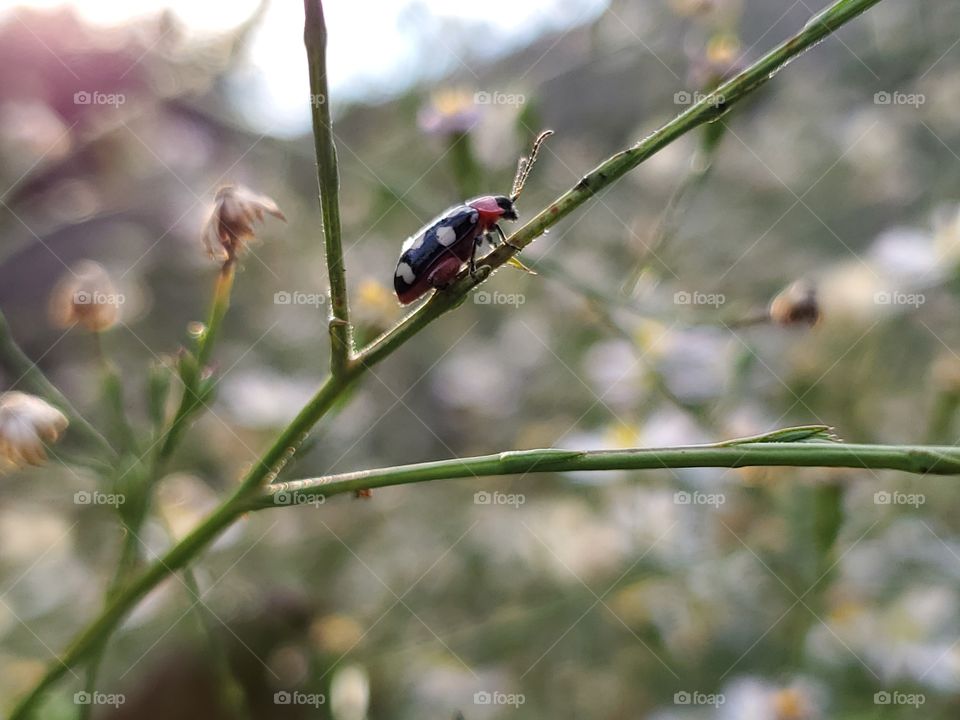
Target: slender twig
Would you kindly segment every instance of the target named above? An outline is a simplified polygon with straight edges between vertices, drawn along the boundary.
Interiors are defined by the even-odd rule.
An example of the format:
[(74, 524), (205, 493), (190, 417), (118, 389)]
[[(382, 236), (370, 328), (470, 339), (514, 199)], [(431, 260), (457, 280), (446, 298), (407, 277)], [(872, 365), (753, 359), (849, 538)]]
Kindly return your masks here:
[(94, 348), (100, 365), (102, 378), (101, 383), (103, 400), (109, 417), (113, 432), (111, 436), (114, 440), (118, 441), (121, 452), (136, 452), (136, 440), (134, 431), (127, 416), (123, 387), (118, 369), (108, 356), (103, 345), (104, 340), (102, 332), (97, 331), (93, 333)]
[(589, 451), (574, 451), (554, 449), (511, 451), (491, 455), (399, 466), (286, 482), (268, 486), (250, 508), (260, 509), (304, 502), (359, 490), (455, 478), (580, 471), (625, 470), (656, 470), (701, 467), (733, 468), (765, 466), (832, 467), (897, 470), (915, 474), (960, 475), (960, 448), (952, 446), (894, 446), (833, 443), (767, 442), (762, 443), (699, 445), (666, 448)]
[(67, 416), (72, 430), (100, 451), (108, 459), (113, 459), (118, 455), (107, 439), (88, 422), (60, 391), (29, 358), (14, 340), (4, 315), (0, 312), (0, 365), (6, 368), (15, 381), (22, 384), (57, 407)]
[(157, 470), (152, 475), (156, 480), (173, 451), (190, 417), (203, 404), (199, 382), (209, 361), (222, 324), (229, 308), (236, 269), (234, 259), (228, 259), (221, 268), (216, 281), (207, 322), (198, 343), (195, 369), (197, 376), (184, 378), (184, 386), (180, 403), (172, 421), (164, 434), (163, 441), (159, 444), (154, 461)]
[(221, 637), (216, 631), (217, 623), (216, 615), (203, 601), (198, 582), (192, 568), (186, 567), (183, 572), (184, 582), (191, 596), (200, 631), (207, 637), (207, 652), (215, 673), (220, 706), (226, 716), (236, 720), (244, 720), (250, 717), (249, 709), (246, 704), (244, 690), (239, 680), (234, 674), (230, 659)]
[[(462, 275), (449, 289), (438, 293), (328, 378), (318, 392), (282, 432), (257, 464), (250, 469), (237, 490), (181, 541), (117, 592), (103, 612), (74, 639), (65, 652), (49, 665), (43, 677), (15, 707), (8, 720), (21, 720), (28, 716), (43, 693), (109, 636), (133, 607), (162, 580), (186, 565), (258, 499), (264, 484), (272, 482), (312, 429), (369, 367), (387, 357), (428, 324), (463, 301), (467, 292), (539, 235), (656, 152), (698, 126), (720, 117), (731, 105), (758, 88), (787, 63), (881, 0), (840, 0), (808, 23), (800, 32), (715, 91), (727, 101), (719, 108), (711, 100), (698, 103), (639, 143), (604, 162), (510, 237), (510, 245), (502, 245), (482, 260), (476, 276)], [(816, 447), (825, 457), (844, 467), (853, 460), (849, 449), (868, 448), (877, 462), (885, 456), (893, 467), (904, 468), (904, 457), (927, 457), (930, 469), (944, 470), (947, 457), (955, 461), (944, 448), (890, 448), (850, 445), (841, 450)], [(308, 46), (312, 48), (311, 81), (321, 79), (323, 66), (318, 66), (316, 49), (323, 46), (322, 17), (319, 0), (306, 1)], [(341, 333), (345, 342), (350, 336), (346, 312), (344, 281), (338, 301), (345, 316), (331, 327), (331, 332)], [(331, 285), (342, 280), (342, 256), (334, 257)], [(717, 458), (709, 453), (731, 453), (730, 448), (712, 448), (701, 459)], [(758, 451), (752, 446), (735, 448), (744, 454)], [(330, 128), (320, 123), (317, 133), (327, 133)], [(769, 464), (771, 457), (764, 456), (762, 464)], [(337, 241), (334, 252), (341, 251)], [(922, 459), (914, 466), (920, 470)]]
[(348, 296), (345, 265), (342, 245), (339, 203), (339, 172), (331, 119), (326, 64), (327, 33), (321, 0), (304, 0), (305, 14), (304, 40), (308, 58), (313, 126), (327, 269), (329, 278), (330, 306), (329, 328), (331, 339), (331, 372), (336, 376), (342, 375), (353, 353), (353, 339), (349, 316)]

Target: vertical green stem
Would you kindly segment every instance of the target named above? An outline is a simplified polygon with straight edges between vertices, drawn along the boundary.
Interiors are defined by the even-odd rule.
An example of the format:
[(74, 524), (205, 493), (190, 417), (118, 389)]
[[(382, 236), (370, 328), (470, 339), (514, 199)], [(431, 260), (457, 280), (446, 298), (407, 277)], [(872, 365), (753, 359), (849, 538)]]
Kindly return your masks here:
[(353, 338), (349, 315), (347, 282), (342, 244), (339, 202), (339, 172), (331, 119), (326, 64), (327, 32), (321, 0), (304, 0), (305, 14), (304, 40), (308, 59), (313, 129), (318, 169), (318, 177), (327, 269), (329, 278), (330, 300), (329, 330), (331, 337), (331, 372), (336, 376), (343, 374), (353, 354)]

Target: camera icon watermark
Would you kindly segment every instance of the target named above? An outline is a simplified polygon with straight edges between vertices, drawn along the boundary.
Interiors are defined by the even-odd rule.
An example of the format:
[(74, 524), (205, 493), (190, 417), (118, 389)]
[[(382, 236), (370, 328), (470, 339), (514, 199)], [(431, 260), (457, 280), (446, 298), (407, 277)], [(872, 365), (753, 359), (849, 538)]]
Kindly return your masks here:
[(274, 294), (273, 299), (274, 305), (293, 306), (307, 306), (319, 308), (325, 305), (327, 301), (326, 295), (319, 293), (312, 293), (297, 291), (279, 291)]
[(673, 99), (675, 105), (685, 106), (699, 104), (704, 102), (711, 107), (718, 108), (724, 106), (726, 102), (724, 95), (717, 93), (703, 93), (695, 91), (693, 92), (682, 90), (675, 93)]
[(120, 306), (126, 302), (125, 295), (118, 293), (106, 293), (98, 291), (78, 290), (72, 294), (72, 300), (75, 305)]
[(518, 93), (508, 93), (497, 91), (489, 91), (481, 90), (474, 93), (474, 103), (477, 105), (503, 105), (507, 106), (518, 107), (526, 103), (526, 96)]
[(878, 305), (903, 306), (908, 306), (918, 308), (926, 303), (926, 296), (921, 293), (908, 293), (896, 291), (879, 291), (874, 294), (874, 302)]
[(526, 500), (524, 494), (510, 494), (497, 491), (492, 492), (486, 491), (479, 491), (474, 494), (474, 504), (479, 505), (486, 505), (509, 506), (517, 508), (524, 504)]
[(74, 704), (79, 705), (97, 705), (110, 706), (117, 708), (125, 704), (126, 700), (125, 695), (121, 693), (105, 693), (97, 691), (90, 692), (86, 691), (79, 691), (74, 694), (73, 699)]
[(674, 493), (673, 500), (676, 505), (706, 505), (718, 508), (726, 502), (725, 494), (719, 493), (705, 493), (698, 491), (691, 492), (685, 491), (679, 491)]
[(924, 694), (920, 693), (905, 693), (897, 691), (892, 692), (886, 691), (880, 691), (874, 694), (873, 700), (875, 705), (885, 705), (910, 706), (917, 708), (924, 704), (926, 699)]
[(898, 91), (880, 91), (874, 94), (874, 104), (885, 106), (909, 106), (918, 108), (926, 103), (926, 95), (919, 93), (906, 93)]
[(718, 693), (704, 693), (696, 691), (679, 691), (674, 694), (673, 701), (675, 705), (685, 705), (708, 706), (719, 707), (725, 703), (725, 695)]
[(74, 504), (79, 505), (103, 505), (107, 506), (118, 507), (124, 504), (126, 499), (124, 494), (116, 493), (105, 493), (97, 490), (91, 491), (82, 490), (76, 492), (73, 497)]
[(326, 698), (324, 694), (318, 693), (306, 693), (298, 691), (279, 691), (274, 694), (273, 701), (275, 705), (285, 705), (308, 706), (318, 708), (326, 703)]
[(124, 94), (120, 93), (105, 93), (97, 91), (92, 91), (82, 90), (74, 93), (73, 98), (74, 105), (110, 105), (118, 108), (126, 102), (126, 98)]
[(507, 293), (496, 291), (493, 292), (482, 290), (474, 293), (473, 298), (474, 304), (481, 305), (509, 305), (518, 308), (526, 302), (525, 295), (517, 293)]
[(897, 491), (892, 492), (888, 491), (877, 491), (874, 495), (874, 503), (877, 505), (904, 505), (918, 508), (926, 503), (926, 496), (921, 493), (905, 493)]
[(717, 308), (726, 303), (726, 298), (724, 294), (716, 293), (705, 293), (696, 291), (692, 292), (686, 291), (679, 291), (674, 293), (673, 300), (674, 304), (679, 305), (708, 306)]
[(517, 693), (505, 693), (497, 691), (479, 691), (474, 693), (473, 698), (474, 705), (491, 705), (510, 706), (517, 708), (525, 703), (525, 695)]
[(276, 492), (273, 496), (273, 501), (275, 505), (281, 506), (304, 505), (312, 505), (317, 508), (325, 504), (326, 499), (324, 495), (320, 494), (315, 494), (294, 490), (283, 490)]

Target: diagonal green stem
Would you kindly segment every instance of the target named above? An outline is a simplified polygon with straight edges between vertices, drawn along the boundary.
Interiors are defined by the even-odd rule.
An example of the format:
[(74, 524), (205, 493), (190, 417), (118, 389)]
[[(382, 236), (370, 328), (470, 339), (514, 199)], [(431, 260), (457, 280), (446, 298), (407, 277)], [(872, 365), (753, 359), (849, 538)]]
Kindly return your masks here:
[(307, 52), (310, 83), (313, 130), (318, 169), (318, 177), (326, 259), (329, 280), (330, 298), (331, 371), (336, 377), (343, 373), (353, 353), (352, 328), (350, 324), (346, 274), (342, 244), (339, 202), (339, 177), (337, 156), (332, 127), (327, 79), (326, 58), (327, 33), (321, 0), (304, 0), (305, 14), (304, 40)]
[[(431, 299), (366, 348), (359, 356), (334, 367), (334, 373), (243, 479), (239, 489), (175, 547), (119, 590), (101, 614), (75, 638), (63, 655), (50, 665), (39, 682), (14, 708), (8, 720), (22, 720), (28, 716), (45, 691), (105, 640), (139, 601), (167, 576), (182, 568), (252, 505), (261, 501), (262, 485), (272, 482), (315, 425), (371, 366), (387, 357), (428, 324), (463, 301), (468, 291), (511, 258), (516, 249), (503, 244), (483, 260), (475, 278), (465, 273), (448, 289), (434, 294)], [(608, 159), (509, 238), (512, 245), (523, 248), (554, 224), (668, 144), (702, 124), (719, 118), (729, 107), (768, 81), (777, 70), (881, 0), (840, 0), (807, 24), (799, 33), (766, 55), (744, 72), (718, 88), (715, 94), (725, 97), (725, 104), (718, 108), (709, 101), (696, 104), (634, 146)], [(869, 450), (876, 462), (885, 457), (889, 467), (904, 469), (906, 457), (920, 457), (935, 463), (929, 466), (919, 459), (912, 467), (941, 470), (959, 461), (944, 448), (890, 448), (852, 445), (840, 450), (817, 446), (820, 456), (847, 468), (853, 462), (849, 449)], [(341, 339), (341, 348), (349, 346), (350, 337), (337, 210), (331, 210), (337, 226), (327, 231), (332, 303), (340, 306), (331, 323), (331, 332)], [(325, 42), (320, 0), (306, 0), (308, 54), (311, 58), (311, 82), (325, 80), (323, 59), (318, 66), (318, 50)], [(757, 453), (753, 444), (728, 448), (712, 448), (702, 452), (700, 459), (718, 464), (721, 455), (731, 462), (730, 453)], [(314, 113), (315, 132), (322, 135), (330, 131), (328, 110)], [(317, 139), (318, 149), (326, 154), (334, 147)], [(343, 361), (342, 349), (334, 354), (334, 364)], [(763, 457), (763, 464), (770, 464), (773, 455)], [(794, 452), (808, 452), (790, 444)], [(330, 247), (335, 250), (331, 265)], [(765, 445), (768, 454), (773, 443)]]

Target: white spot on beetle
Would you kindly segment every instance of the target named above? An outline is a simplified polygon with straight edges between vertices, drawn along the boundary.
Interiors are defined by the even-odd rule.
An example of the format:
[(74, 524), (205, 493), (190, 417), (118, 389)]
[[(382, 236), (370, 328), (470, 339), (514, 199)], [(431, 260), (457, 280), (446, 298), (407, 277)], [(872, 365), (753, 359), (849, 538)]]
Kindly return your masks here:
[(477, 222), (479, 216), (479, 212), (475, 209), (473, 209), (470, 214), (469, 218), (471, 223), (473, 223)]
[(398, 264), (396, 271), (396, 276), (402, 279), (406, 284), (411, 285), (415, 282), (416, 277), (410, 265), (406, 263), (402, 262)]
[(436, 233), (437, 242), (441, 245), (445, 247), (452, 245), (457, 240), (455, 230), (449, 226), (442, 226), (437, 228)]
[(422, 233), (418, 235), (409, 237), (402, 245), (402, 252), (406, 252), (412, 249), (417, 249), (423, 245), (425, 233)]

